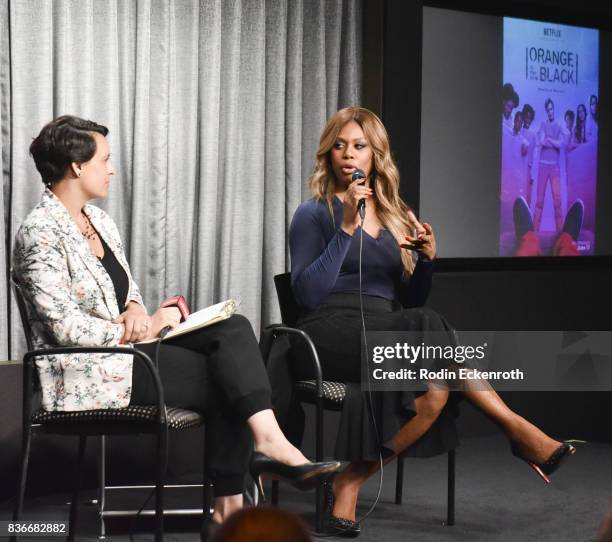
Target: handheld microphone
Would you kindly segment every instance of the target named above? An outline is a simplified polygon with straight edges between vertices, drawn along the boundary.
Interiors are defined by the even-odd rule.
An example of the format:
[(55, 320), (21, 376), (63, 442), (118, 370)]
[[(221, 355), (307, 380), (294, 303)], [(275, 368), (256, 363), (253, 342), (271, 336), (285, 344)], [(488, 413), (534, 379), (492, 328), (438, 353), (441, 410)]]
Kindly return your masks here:
[[(361, 198), (358, 202), (358, 211), (361, 218), (363, 221), (365, 218), (365, 211), (366, 203), (365, 198)], [(364, 171), (360, 169), (355, 169), (352, 175), (352, 181), (359, 179), (365, 179), (366, 177)]]

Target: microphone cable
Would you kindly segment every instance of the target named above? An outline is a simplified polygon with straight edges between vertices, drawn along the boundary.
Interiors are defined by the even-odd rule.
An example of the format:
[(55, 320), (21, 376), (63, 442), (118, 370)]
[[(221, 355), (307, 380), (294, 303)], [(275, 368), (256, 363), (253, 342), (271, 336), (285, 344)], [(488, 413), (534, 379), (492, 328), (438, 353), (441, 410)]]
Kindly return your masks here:
[[(356, 523), (361, 523), (371, 515), (379, 502), (382, 490), (384, 476), (383, 471), (384, 465), (380, 440), (380, 436), (373, 408), (372, 395), (372, 385), (370, 375), (370, 368), (363, 303), (362, 270), (363, 240), (363, 229), (365, 218), (365, 206), (359, 208), (359, 214), (361, 219), (359, 245), (359, 289), (360, 307), (361, 325), (364, 343), (367, 379), (368, 387), (367, 391), (368, 413), (372, 423), (377, 441), (379, 444), (379, 479), (377, 493), (376, 497), (373, 503), (364, 515), (355, 520)], [(311, 533), (318, 538), (326, 538), (334, 536), (340, 536), (348, 530), (348, 529), (339, 529), (332, 533)], [(329, 510), (330, 516), (333, 511)]]
[(384, 465), (382, 453), (382, 445), (373, 407), (372, 392), (372, 384), (370, 374), (370, 363), (364, 312), (363, 303), (362, 269), (363, 241), (365, 214), (365, 205), (360, 211), (361, 224), (360, 229), (359, 256), (359, 284), (360, 310), (363, 338), (363, 345), (365, 349), (365, 357), (367, 380), (367, 393), (368, 411), (374, 428), (374, 432), (379, 446), (379, 483), (376, 497), (374, 502), (364, 516), (358, 521), (360, 522), (366, 519), (372, 513), (379, 502), (384, 478), (383, 471)]

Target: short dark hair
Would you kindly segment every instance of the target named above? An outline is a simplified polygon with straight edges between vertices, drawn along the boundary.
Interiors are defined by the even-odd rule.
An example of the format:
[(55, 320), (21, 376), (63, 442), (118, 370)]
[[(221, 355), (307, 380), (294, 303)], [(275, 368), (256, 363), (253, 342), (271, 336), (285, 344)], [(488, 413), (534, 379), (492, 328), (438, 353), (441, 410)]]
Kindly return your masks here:
[(524, 117), (527, 116), (531, 116), (532, 119), (536, 118), (535, 117), (535, 112), (533, 108), (530, 104), (526, 103), (523, 107), (523, 108), (522, 112)]
[(573, 123), (575, 116), (574, 111), (570, 110), (566, 110), (564, 118), (565, 118), (569, 117)]
[(72, 162), (81, 163), (86, 162), (94, 156), (96, 151), (96, 142), (91, 132), (96, 132), (106, 136), (109, 129), (92, 121), (69, 115), (64, 115), (55, 119), (44, 126), (39, 134), (32, 142), (29, 149), (44, 184), (49, 187), (63, 178), (68, 168)]
[(552, 99), (551, 98), (547, 98), (544, 105), (546, 110), (547, 110), (549, 104), (551, 104), (553, 107), (554, 109), (554, 103)]

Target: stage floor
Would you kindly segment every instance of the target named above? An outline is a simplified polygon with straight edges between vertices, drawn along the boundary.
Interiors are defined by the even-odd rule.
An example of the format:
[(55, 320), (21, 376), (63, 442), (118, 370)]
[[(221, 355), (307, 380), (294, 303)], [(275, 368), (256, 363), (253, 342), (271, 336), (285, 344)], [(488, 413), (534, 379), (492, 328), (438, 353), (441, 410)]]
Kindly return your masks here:
[[(594, 541), (608, 507), (612, 506), (612, 445), (595, 443), (578, 445), (578, 450), (553, 477), (548, 487), (524, 462), (515, 459), (510, 453), (506, 442), (501, 436), (464, 438), (457, 453), (456, 508), (456, 525), (449, 527), (443, 525), (446, 513), (446, 456), (424, 459), (407, 459), (405, 463), (404, 504), (394, 505), (395, 467), (393, 463), (385, 469), (382, 494), (377, 508), (362, 525), (361, 542), (425, 541), (437, 542), (454, 541)], [(68, 520), (67, 494), (59, 494), (27, 500), (24, 519), (39, 520), (45, 519)], [(281, 485), (281, 506), (298, 514), (311, 524), (313, 520), (314, 492), (304, 493)], [(199, 541), (199, 518), (168, 518), (166, 541)], [(142, 530), (148, 525), (116, 520), (107, 520), (108, 540), (128, 542), (130, 527), (136, 541), (152, 540), (152, 535)], [(82, 505), (76, 539), (87, 541), (97, 540), (98, 523), (93, 506)], [(378, 478), (373, 478), (362, 492), (358, 513), (363, 514), (371, 506), (378, 487)], [(3, 502), (0, 508), (0, 520), (9, 520), (11, 503)], [(83, 496), (93, 498), (94, 491), (85, 491)], [(38, 541), (42, 538), (21, 539)]]

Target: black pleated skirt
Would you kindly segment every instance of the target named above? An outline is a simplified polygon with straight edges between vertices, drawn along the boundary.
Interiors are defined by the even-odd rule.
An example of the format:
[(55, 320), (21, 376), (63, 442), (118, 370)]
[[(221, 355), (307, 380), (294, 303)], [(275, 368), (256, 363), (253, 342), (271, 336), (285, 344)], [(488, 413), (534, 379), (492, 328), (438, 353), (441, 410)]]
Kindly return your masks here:
[[(315, 344), (321, 362), (324, 380), (347, 382), (347, 396), (344, 403), (335, 448), (335, 459), (349, 461), (377, 461), (382, 447), (383, 455), (390, 453), (392, 438), (416, 413), (415, 400), (423, 392), (407, 391), (377, 391), (370, 393), (375, 424), (369, 411), (368, 392), (361, 390), (361, 335), (362, 325), (359, 294), (333, 294), (312, 311), (300, 318), (296, 326), (309, 334)], [(454, 330), (442, 316), (428, 308), (419, 308), (395, 310), (391, 301), (371, 296), (363, 296), (366, 331), (431, 331), (448, 333), (450, 344), (455, 340)], [(436, 421), (424, 435), (404, 452), (405, 456), (428, 457), (442, 453), (459, 446), (455, 423), (458, 412), (459, 393), (451, 393), (449, 401)], [(313, 378), (311, 364), (306, 358), (307, 353), (300, 344), (295, 343), (292, 370), (294, 378), (301, 380)]]

